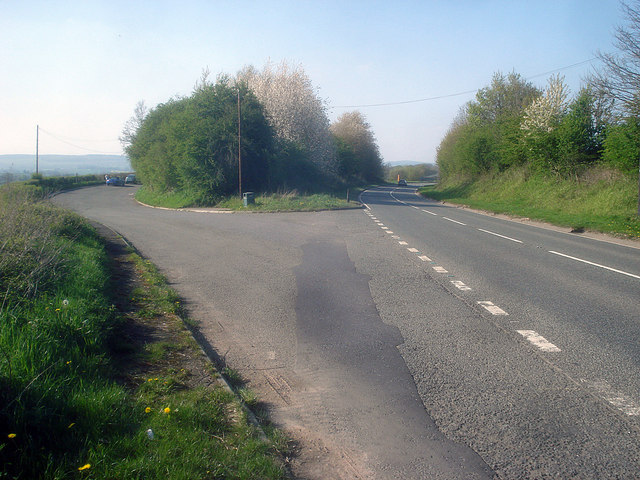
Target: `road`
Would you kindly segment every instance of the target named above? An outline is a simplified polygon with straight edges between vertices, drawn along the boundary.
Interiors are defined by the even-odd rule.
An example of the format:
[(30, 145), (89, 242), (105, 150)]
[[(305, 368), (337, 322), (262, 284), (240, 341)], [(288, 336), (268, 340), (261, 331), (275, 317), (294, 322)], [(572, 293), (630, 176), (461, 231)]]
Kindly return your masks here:
[(486, 216), (420, 199), (411, 188), (376, 188), (361, 195), (368, 209), (308, 214), (220, 214), (158, 210), (139, 206), (131, 199), (132, 188), (93, 187), (59, 195), (55, 201), (116, 229), (160, 267), (187, 303), (189, 311), (213, 349), (246, 377), (267, 403), (273, 419), (299, 441), (302, 451), (291, 467), (299, 478), (570, 478), (634, 478), (640, 470), (639, 308), (640, 304), (640, 250)]

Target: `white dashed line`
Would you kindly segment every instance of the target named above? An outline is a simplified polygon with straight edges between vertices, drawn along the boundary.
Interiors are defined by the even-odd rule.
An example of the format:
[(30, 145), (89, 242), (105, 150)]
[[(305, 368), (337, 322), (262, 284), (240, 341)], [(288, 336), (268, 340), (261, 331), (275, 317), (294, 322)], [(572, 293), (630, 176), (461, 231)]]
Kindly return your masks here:
[(434, 266), (433, 268), (436, 272), (441, 273), (448, 273), (448, 271), (444, 268), (440, 266)]
[(418, 249), (411, 247), (406, 249), (409, 250), (407, 251), (414, 253), (418, 253), (419, 251)]
[(477, 303), (488, 311), (494, 315), (508, 315), (508, 313), (503, 310), (489, 301), (478, 301)]
[(381, 229), (384, 230), (389, 230), (389, 227), (383, 226), (381, 226)]
[(582, 259), (554, 251), (550, 251), (548, 252), (557, 255), (577, 261), (594, 266), (628, 276), (634, 278), (640, 279), (640, 276), (620, 270), (610, 267), (592, 262)]
[[(392, 235), (392, 239), (393, 238), (397, 240), (399, 240), (401, 237), (397, 235)], [(390, 233), (394, 233), (392, 232), (387, 232)]]
[(561, 349), (547, 340), (536, 332), (532, 330), (516, 330), (520, 334), (536, 347), (545, 352), (560, 352)]
[(636, 416), (640, 415), (640, 406), (632, 400), (624, 395), (616, 391), (605, 381), (593, 381), (593, 382), (583, 379), (580, 380), (593, 390), (594, 390), (608, 402), (615, 407), (627, 415), (632, 416)]
[(390, 230), (386, 230), (385, 233), (389, 234), (393, 234), (394, 232)]
[(408, 242), (404, 241), (399, 241), (398, 243), (401, 245), (408, 245)]
[(450, 218), (446, 217), (441, 217), (444, 219), (457, 224), (461, 225), (466, 226), (466, 224)]
[(425, 213), (435, 216), (437, 216), (437, 214), (433, 212), (426, 210), (421, 210)]
[(464, 291), (468, 291), (473, 290), (462, 282), (462, 281), (453, 280), (450, 282), (460, 290)]
[(493, 232), (487, 230), (481, 229), (477, 229), (480, 231), (489, 234), (505, 239), (518, 243), (522, 244), (523, 242), (519, 240), (509, 237)]
[(419, 259), (425, 262), (429, 262), (432, 260), (428, 257), (423, 255), (422, 256), (418, 256)]

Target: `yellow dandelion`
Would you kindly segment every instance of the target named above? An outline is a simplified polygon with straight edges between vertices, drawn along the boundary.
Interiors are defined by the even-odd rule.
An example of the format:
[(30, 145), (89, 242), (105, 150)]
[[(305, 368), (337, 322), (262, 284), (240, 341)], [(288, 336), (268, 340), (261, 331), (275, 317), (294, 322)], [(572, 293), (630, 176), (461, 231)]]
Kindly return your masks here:
[(62, 310), (60, 308), (56, 308), (55, 310), (56, 312), (60, 312)]
[(17, 435), (14, 433), (10, 433), (9, 435), (8, 433), (8, 438), (11, 439), (15, 438)]
[(78, 468), (79, 471), (81, 471), (89, 469), (91, 466), (90, 464), (86, 464)]
[(150, 407), (146, 407), (145, 409), (145, 413), (149, 413), (151, 412), (151, 408)]
[(164, 408), (164, 413), (168, 414), (171, 411), (169, 407), (165, 407), (167, 408)]

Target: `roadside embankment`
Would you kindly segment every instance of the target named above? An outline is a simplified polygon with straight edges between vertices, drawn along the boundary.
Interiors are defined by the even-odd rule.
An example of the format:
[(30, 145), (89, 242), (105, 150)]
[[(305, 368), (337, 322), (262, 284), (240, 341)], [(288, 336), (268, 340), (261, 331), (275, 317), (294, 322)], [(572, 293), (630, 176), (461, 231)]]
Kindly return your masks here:
[(422, 187), (419, 192), (424, 196), (481, 210), (538, 220), (580, 231), (594, 231), (633, 238), (640, 238), (640, 219), (637, 215), (638, 195), (638, 179), (623, 175), (614, 170), (593, 168), (574, 178), (560, 178), (531, 173), (525, 168), (509, 170), (499, 174), (487, 175), (473, 181), (451, 181), (434, 186)]
[(269, 438), (266, 442), (248, 421), (238, 398), (215, 382), (217, 374), (187, 330), (180, 317), (180, 301), (153, 267), (114, 238), (105, 241), (83, 218), (41, 200), (38, 192), (21, 184), (0, 188), (0, 443), (0, 477), (33, 479), (66, 478), (176, 478), (284, 478), (279, 451), (285, 443), (276, 431), (267, 431)]

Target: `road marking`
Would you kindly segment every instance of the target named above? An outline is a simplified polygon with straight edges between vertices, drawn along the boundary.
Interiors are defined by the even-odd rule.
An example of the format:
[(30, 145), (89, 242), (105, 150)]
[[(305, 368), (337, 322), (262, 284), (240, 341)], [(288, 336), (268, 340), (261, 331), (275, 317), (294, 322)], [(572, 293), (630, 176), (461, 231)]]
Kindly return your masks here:
[(638, 279), (640, 279), (640, 276), (610, 267), (592, 262), (582, 259), (564, 254), (559, 252), (553, 251), (548, 251), (550, 253), (571, 259), (577, 261), (594, 266), (618, 273)]
[(508, 313), (503, 310), (489, 301), (478, 301), (477, 303), (494, 315), (508, 315)]
[(448, 273), (448, 271), (442, 267), (440, 266), (434, 266), (433, 268), (436, 272), (441, 273)]
[(630, 416), (636, 416), (640, 415), (640, 407), (634, 401), (622, 394), (616, 391), (605, 381), (593, 381), (593, 382), (583, 379), (580, 380), (593, 390), (594, 390), (608, 402), (612, 405), (626, 414)]
[(381, 229), (385, 230), (389, 230), (389, 227), (383, 226), (381, 226)]
[(422, 256), (418, 256), (419, 259), (425, 262), (429, 262), (432, 260), (428, 257), (423, 255)]
[(389, 234), (393, 234), (394, 232), (390, 230), (386, 230), (385, 233)]
[[(397, 235), (392, 235), (392, 239), (393, 238), (397, 240), (399, 240), (401, 237)], [(387, 232), (390, 233), (394, 233), (392, 232)]]
[(482, 229), (478, 229), (479, 231), (496, 236), (502, 238), (515, 242), (522, 244), (523, 242), (519, 240), (509, 237), (493, 232), (486, 230)]
[(462, 282), (462, 281), (453, 280), (450, 282), (460, 290), (464, 291), (468, 291), (473, 290)]
[(406, 249), (409, 250), (407, 251), (414, 253), (418, 253), (419, 251), (418, 249), (411, 247)]
[(401, 245), (408, 245), (408, 242), (404, 241), (399, 241), (398, 243)]
[(415, 209), (419, 209), (419, 207), (415, 206), (410, 206)]
[(435, 213), (427, 210), (421, 210), (424, 212), (434, 216), (435, 216), (439, 215)]
[(543, 351), (548, 352), (560, 352), (561, 349), (547, 340), (536, 332), (532, 330), (516, 330), (520, 334), (536, 347)]
[(450, 218), (446, 217), (441, 217), (444, 219), (457, 224), (461, 225), (466, 226), (466, 224)]

